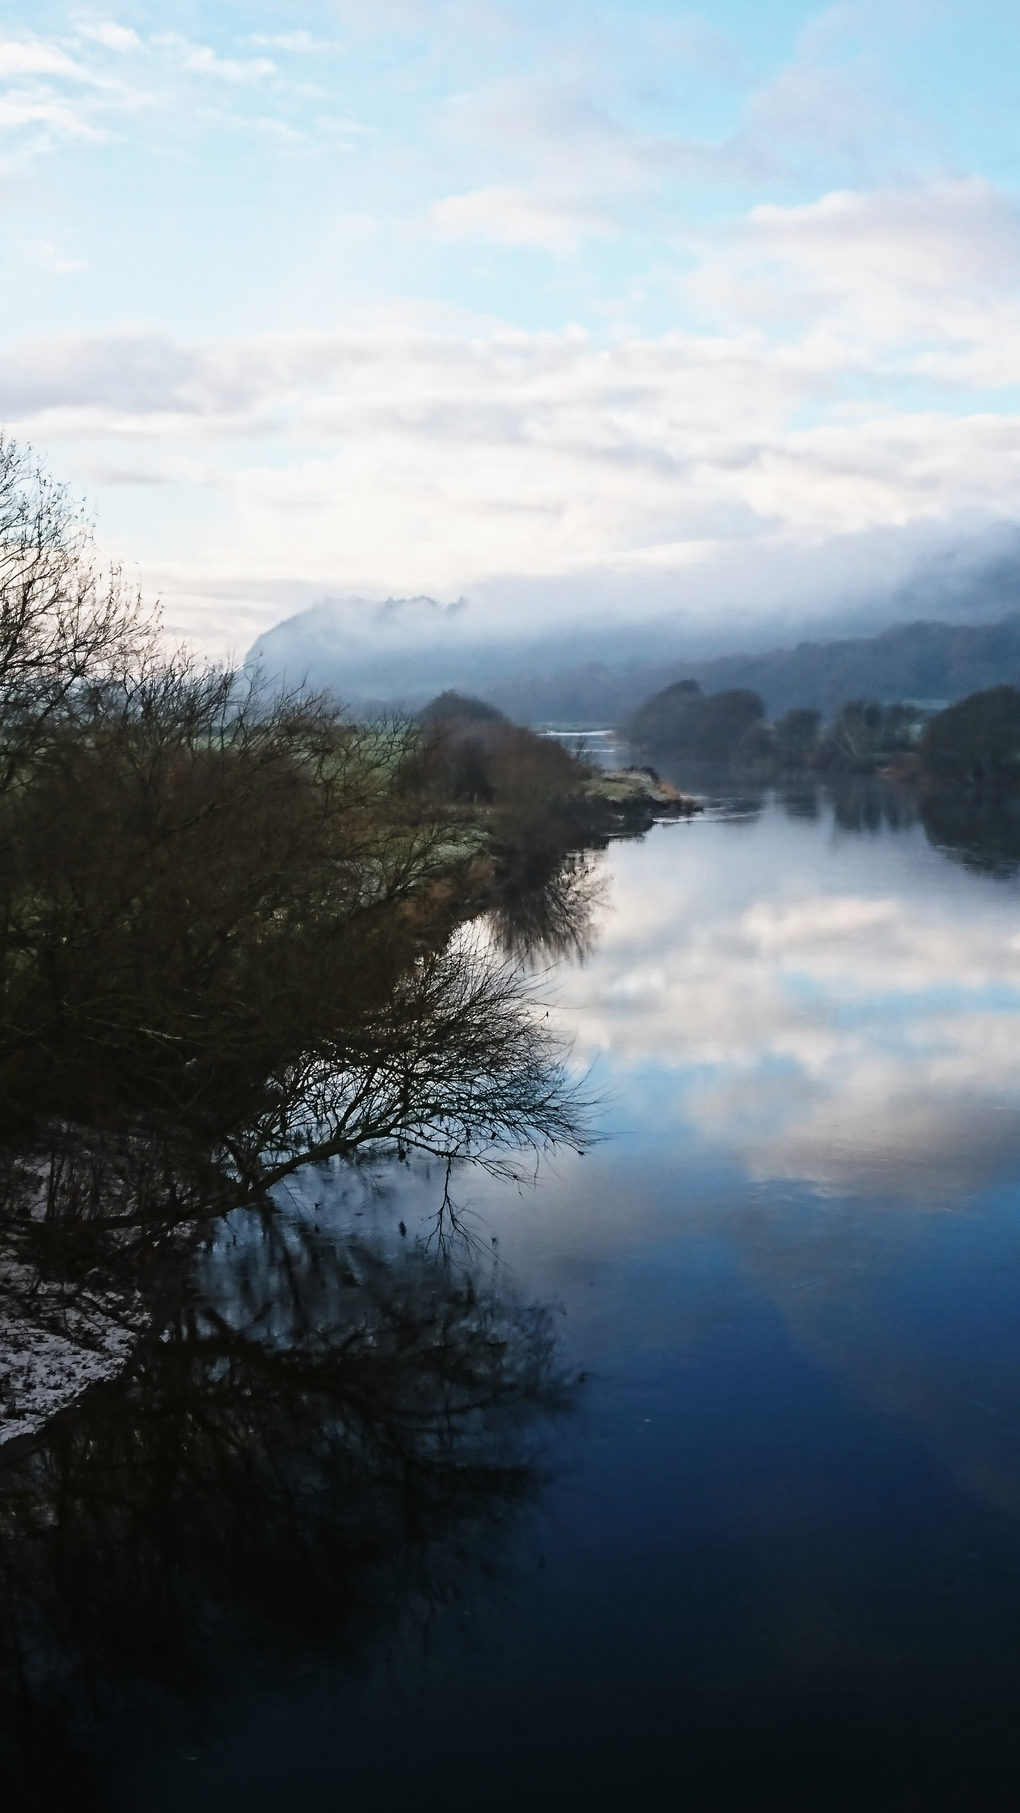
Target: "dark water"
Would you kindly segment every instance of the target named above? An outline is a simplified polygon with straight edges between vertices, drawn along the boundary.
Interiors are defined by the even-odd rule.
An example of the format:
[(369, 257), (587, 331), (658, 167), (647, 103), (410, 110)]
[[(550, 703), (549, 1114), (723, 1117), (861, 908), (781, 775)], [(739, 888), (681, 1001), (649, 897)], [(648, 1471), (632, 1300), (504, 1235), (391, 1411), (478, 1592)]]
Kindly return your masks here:
[[(287, 1194), (272, 1244), (251, 1224), (231, 1225), (201, 1262), (197, 1318), (154, 1364), (181, 1350), (185, 1374), (155, 1378), (118, 1465), (153, 1468), (153, 1494), (113, 1528), (114, 1475), (98, 1465), (115, 1392), (69, 1470), (105, 1551), (98, 1575), (76, 1601), (87, 1538), (38, 1585), (65, 1606), (63, 1638), (90, 1680), (53, 1685), (57, 1665), (25, 1666), (32, 1717), (67, 1753), (63, 1801), (148, 1813), (174, 1809), (639, 1806), (982, 1807), (1020, 1800), (1020, 883), (993, 832), (938, 849), (905, 804), (860, 790), (833, 802), (804, 789), (764, 802), (718, 785), (706, 817), (611, 847), (593, 951), (547, 977), (552, 1009), (601, 1098), (601, 1145), (541, 1164), (535, 1188), (462, 1175), (451, 1184), (475, 1246), (453, 1246), (445, 1272), (429, 1242), (443, 1179), (400, 1169), (378, 1180), (302, 1175)], [(290, 1354), (335, 1351), (359, 1314), (362, 1334), (341, 1378), (286, 1376)], [(416, 1384), (428, 1355), (471, 1343), (455, 1403)], [(268, 1372), (241, 1371), (231, 1334), (256, 1325)], [(152, 1533), (160, 1470), (175, 1477), (174, 1528)], [(28, 1657), (48, 1642), (30, 1614), (31, 1582), (19, 1588)], [(505, 1370), (490, 1395), (478, 1387), (478, 1344)], [(205, 1457), (181, 1484), (173, 1458), (190, 1444)], [(147, 1607), (127, 1640), (120, 1627), (133, 1594)], [(183, 1540), (198, 1494), (202, 1529)]]

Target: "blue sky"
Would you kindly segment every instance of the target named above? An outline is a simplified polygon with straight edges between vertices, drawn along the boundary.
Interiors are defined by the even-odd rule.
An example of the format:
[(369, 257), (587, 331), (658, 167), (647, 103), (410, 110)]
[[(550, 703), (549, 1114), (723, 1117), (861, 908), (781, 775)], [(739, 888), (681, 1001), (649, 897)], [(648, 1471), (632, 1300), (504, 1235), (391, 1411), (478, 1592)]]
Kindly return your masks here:
[(882, 4), (549, 5), (396, 0), (365, 4), (121, 4), (110, 11), (13, 1), (0, 28), (0, 194), (4, 211), (0, 416), (94, 502), (103, 543), (164, 597), (170, 626), (212, 648), (241, 647), (277, 617), (323, 595), (466, 594), (468, 627), (501, 629), (591, 612), (750, 614), (783, 595), (809, 612), (1015, 521), (1020, 434), (1019, 10), (1004, 4)]

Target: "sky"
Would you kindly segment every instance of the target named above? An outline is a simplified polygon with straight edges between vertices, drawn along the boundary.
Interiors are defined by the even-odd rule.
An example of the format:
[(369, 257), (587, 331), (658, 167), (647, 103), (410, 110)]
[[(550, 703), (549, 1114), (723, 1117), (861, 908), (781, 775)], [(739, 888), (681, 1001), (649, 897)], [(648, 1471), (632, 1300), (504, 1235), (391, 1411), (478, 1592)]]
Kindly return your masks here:
[(110, 9), (7, 0), (0, 29), (0, 421), (89, 503), (102, 547), (162, 599), (169, 629), (220, 655), (317, 599), (422, 594), (463, 607), (469, 630), (506, 634), (578, 619), (640, 621), (667, 610), (738, 626), (782, 597), (807, 616), (962, 546), (980, 547), (1020, 520), (1020, 108), (1020, 9), (1001, 0), (898, 0), (822, 7), (799, 0), (720, 0), (701, 11), (657, 0), (551, 5), (533, 0), (236, 0), (124, 0)]

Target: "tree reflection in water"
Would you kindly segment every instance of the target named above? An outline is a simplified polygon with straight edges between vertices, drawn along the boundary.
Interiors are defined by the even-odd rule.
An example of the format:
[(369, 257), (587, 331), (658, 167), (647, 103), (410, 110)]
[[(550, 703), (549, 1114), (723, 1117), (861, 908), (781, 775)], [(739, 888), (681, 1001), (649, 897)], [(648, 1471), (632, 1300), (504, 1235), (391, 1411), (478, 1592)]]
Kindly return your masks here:
[[(292, 1054), (266, 1081), (257, 1110), (239, 1124), (224, 1113), (236, 1092), (228, 1075), (225, 1105), (205, 1088), (197, 1124), (161, 1108), (158, 1094), (133, 1120), (82, 1124), (54, 1101), (42, 1105), (34, 1126), (0, 1149), (0, 1442), (37, 1426), (87, 1384), (114, 1374), (139, 1331), (176, 1286), (182, 1259), (200, 1226), (242, 1208), (272, 1216), (273, 1190), (307, 1163), (358, 1164), (417, 1152), (442, 1162), (449, 1182), (454, 1167), (464, 1164), (513, 1178), (544, 1148), (587, 1144), (590, 1118), (538, 994), (523, 976), (525, 951), (538, 946), (543, 956), (586, 948), (597, 882), (590, 862), (570, 856), (544, 870), (536, 901), (518, 887), (497, 899), (495, 933), (447, 923), (445, 941), (396, 963), (385, 990), (376, 977), (371, 1013), (349, 1025), (337, 1009), (335, 1034), (308, 1054)], [(454, 1212), (448, 1190), (438, 1231), (448, 1232)]]
[(199, 1266), (199, 1283), (115, 1382), (97, 1389), (8, 1459), (0, 1477), (0, 1521), (4, 1537), (1, 1668), (6, 1789), (29, 1805), (89, 1806), (87, 1761), (96, 1733), (128, 1731), (194, 1716), (250, 1666), (286, 1663), (288, 1644), (337, 1659), (458, 1594), (481, 1565), (493, 1565), (497, 1540), (540, 1483), (542, 1419), (568, 1406), (573, 1389), (557, 1367), (553, 1316), (416, 1249), (387, 1258), (369, 1244), (337, 1241), (300, 1222), (265, 1219), (260, 1239), (220, 1240)]
[(597, 934), (597, 914), (606, 894), (600, 859), (580, 850), (554, 862), (544, 863), (538, 874), (531, 873), (525, 886), (516, 878), (508, 878), (499, 889), (488, 917), (497, 948), (510, 960), (533, 967), (563, 959), (582, 964), (593, 949)]
[(969, 868), (1006, 878), (1020, 871), (1020, 798), (1006, 794), (977, 795), (961, 790), (946, 790), (922, 798), (920, 816), (930, 843)]
[(840, 829), (860, 833), (906, 830), (919, 822), (930, 844), (951, 859), (982, 873), (1007, 878), (1020, 871), (1020, 798), (1005, 791), (967, 789), (963, 787), (916, 788), (862, 775), (778, 793), (787, 814), (795, 817), (816, 816), (820, 800), (827, 802)]
[(589, 863), (570, 857), (529, 890), (508, 887), (495, 908), (493, 936), (460, 932), (398, 967), (364, 1023), (332, 1056), (279, 1069), (268, 1108), (242, 1127), (217, 1124), (215, 1100), (203, 1100), (201, 1130), (153, 1111), (133, 1125), (85, 1126), (56, 1111), (0, 1153), (0, 1320), (5, 1328), (0, 1410), (0, 1448), (0, 1753), (7, 1805), (99, 1807), (103, 1756), (132, 1734), (192, 1720), (252, 1666), (282, 1666), (313, 1648), (337, 1661), (453, 1598), (495, 1560), (516, 1511), (539, 1488), (544, 1420), (569, 1406), (573, 1389), (557, 1364), (553, 1315), (483, 1278), (468, 1244), (450, 1265), (448, 1215), (435, 1250), (399, 1243), (396, 1253), (336, 1235), (281, 1209), (280, 1184), (306, 1163), (343, 1167), (422, 1151), (451, 1171), (463, 1163), (514, 1173), (528, 1150), (586, 1139), (585, 1113), (542, 1012), (519, 978), (527, 951), (580, 953), (589, 937), (597, 879)]
[(912, 791), (869, 776), (848, 776), (824, 786), (823, 793), (830, 803), (836, 822), (842, 830), (875, 834), (885, 829), (896, 831), (908, 829), (917, 822), (917, 801)]

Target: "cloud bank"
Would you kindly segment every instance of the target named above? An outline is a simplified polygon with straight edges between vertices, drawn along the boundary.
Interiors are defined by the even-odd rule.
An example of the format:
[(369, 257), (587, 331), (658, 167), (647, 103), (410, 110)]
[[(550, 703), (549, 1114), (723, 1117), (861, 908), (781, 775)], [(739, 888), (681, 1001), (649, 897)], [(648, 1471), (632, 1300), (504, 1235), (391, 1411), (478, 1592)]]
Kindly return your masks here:
[[(803, 17), (783, 7), (761, 32), (726, 17), (677, 19), (657, 6), (547, 22), (530, 8), (411, 6), (381, 13), (371, 29), (340, 9), (310, 4), (285, 18), (260, 3), (240, 36), (202, 6), (183, 21), (140, 4), (128, 22), (52, 12), (53, 29), (13, 23), (0, 43), (0, 154), (7, 162), (10, 262), (25, 303), (13, 311), (0, 361), (0, 414), (97, 500), (105, 542), (162, 593), (171, 625), (213, 646), (244, 644), (276, 618), (324, 594), (467, 596), (476, 633), (493, 634), (601, 615), (617, 621), (672, 612), (693, 628), (715, 621), (725, 642), (762, 617), (825, 617), (901, 587), (923, 561), (1016, 521), (1020, 425), (1020, 224), (1014, 195), (984, 146), (962, 161), (943, 122), (910, 91), (920, 47), (882, 29), (867, 7)], [(76, 210), (82, 155), (95, 160), (86, 212)]]

